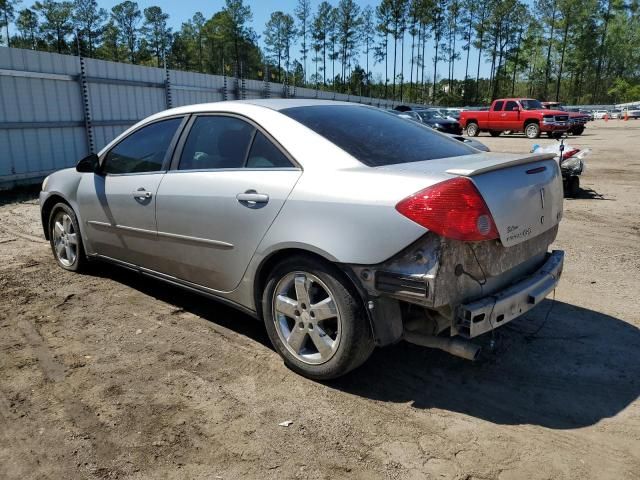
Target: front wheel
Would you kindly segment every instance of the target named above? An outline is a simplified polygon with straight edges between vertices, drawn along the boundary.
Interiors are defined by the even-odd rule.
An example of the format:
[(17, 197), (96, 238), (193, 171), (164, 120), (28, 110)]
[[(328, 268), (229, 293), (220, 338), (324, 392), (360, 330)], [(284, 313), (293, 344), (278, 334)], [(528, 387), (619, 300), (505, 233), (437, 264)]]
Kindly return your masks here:
[(349, 281), (333, 266), (311, 258), (294, 257), (277, 265), (269, 276), (262, 298), (262, 311), (266, 329), (272, 343), (289, 368), (306, 377), (317, 380), (327, 380), (341, 376), (364, 363), (373, 351), (374, 343), (370, 327), (361, 302)]
[(530, 139), (534, 139), (539, 137), (540, 135), (540, 128), (538, 124), (536, 123), (529, 123), (525, 128), (525, 135)]
[(84, 268), (87, 261), (84, 251), (81, 235), (76, 216), (72, 208), (64, 203), (58, 203), (52, 208), (49, 219), (49, 238), (54, 257), (59, 265), (63, 268), (67, 270), (76, 272)]

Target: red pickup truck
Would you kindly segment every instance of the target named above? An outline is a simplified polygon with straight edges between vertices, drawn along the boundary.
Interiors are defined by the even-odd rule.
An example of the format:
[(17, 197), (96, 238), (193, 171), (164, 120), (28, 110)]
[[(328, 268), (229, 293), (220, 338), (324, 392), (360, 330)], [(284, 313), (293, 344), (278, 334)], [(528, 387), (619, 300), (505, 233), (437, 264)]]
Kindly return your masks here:
[(465, 128), (468, 136), (476, 136), (482, 131), (487, 131), (493, 136), (499, 136), (502, 131), (523, 131), (528, 138), (538, 138), (542, 132), (549, 132), (553, 134), (565, 132), (570, 128), (568, 112), (545, 109), (541, 102), (535, 99), (515, 98), (509, 98), (495, 100), (488, 111), (461, 111), (459, 123)]

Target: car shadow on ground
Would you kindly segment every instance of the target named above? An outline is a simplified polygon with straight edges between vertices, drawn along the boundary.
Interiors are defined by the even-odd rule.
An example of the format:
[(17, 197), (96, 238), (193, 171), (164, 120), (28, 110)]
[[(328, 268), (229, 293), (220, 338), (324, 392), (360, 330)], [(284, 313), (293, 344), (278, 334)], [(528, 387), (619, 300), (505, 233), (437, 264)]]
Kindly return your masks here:
[[(617, 414), (637, 399), (640, 394), (640, 330), (627, 322), (602, 313), (558, 301), (546, 300), (542, 304), (519, 319), (496, 331), (495, 348), (490, 351), (491, 335), (485, 335), (481, 341), (485, 348), (481, 361), (471, 362), (456, 358), (446, 353), (401, 342), (396, 345), (378, 349), (362, 367), (342, 378), (326, 383), (328, 387), (377, 401), (407, 403), (418, 409), (437, 408), (461, 413), (499, 424), (533, 424), (556, 429), (577, 428), (593, 424)], [(273, 350), (262, 323), (235, 309), (218, 302), (111, 265), (101, 265), (90, 274), (111, 279), (247, 337)]]
[(584, 199), (603, 200), (607, 200), (611, 201), (613, 199), (608, 198), (594, 190), (590, 189), (581, 188), (575, 196), (571, 197), (565, 197), (565, 199), (573, 200), (574, 199), (580, 199), (578, 200)]
[(157, 279), (132, 272), (128, 270), (108, 263), (97, 262), (87, 271), (88, 275), (111, 279), (159, 300), (200, 317), (219, 326), (225, 327), (249, 338), (273, 350), (272, 346), (262, 322), (232, 307), (220, 302), (173, 285), (168, 284)]
[(632, 325), (619, 319), (595, 311), (556, 301), (542, 329), (537, 334), (531, 335), (544, 321), (552, 301), (547, 300), (528, 314), (497, 331), (496, 349), (477, 362), (472, 363), (438, 351), (426, 349), (403, 343), (384, 349), (378, 349), (366, 364), (355, 373), (331, 383), (332, 387), (357, 395), (381, 401), (408, 403), (419, 409), (437, 408), (461, 413), (499, 424), (533, 424), (556, 429), (576, 428), (594, 424), (603, 419), (614, 416), (635, 401), (640, 393), (640, 331)]

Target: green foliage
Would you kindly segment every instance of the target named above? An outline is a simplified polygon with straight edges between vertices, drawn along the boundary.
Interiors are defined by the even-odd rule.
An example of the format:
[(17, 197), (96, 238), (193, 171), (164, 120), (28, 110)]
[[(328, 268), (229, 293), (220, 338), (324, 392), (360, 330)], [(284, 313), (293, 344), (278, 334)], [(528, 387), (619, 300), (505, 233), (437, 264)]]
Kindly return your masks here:
[[(261, 79), (284, 81), (296, 85), (390, 98), (400, 102), (432, 102), (459, 106), (485, 103), (502, 96), (525, 96), (574, 104), (640, 101), (640, 0), (387, 0), (378, 0), (377, 5), (361, 9), (357, 0), (324, 0), (312, 11), (310, 0), (297, 0), (292, 12), (276, 11), (269, 18), (260, 41), (252, 26), (253, 14), (247, 0), (225, 0), (223, 8), (208, 18), (198, 11), (174, 32), (168, 27), (170, 17), (158, 7), (146, 4), (143, 12), (135, 1), (127, 0), (114, 6), (109, 12), (99, 7), (99, 0), (38, 0), (18, 11), (17, 6), (33, 0), (0, 0), (0, 44), (157, 66), (166, 64), (172, 68)], [(370, 73), (377, 64), (378, 75)]]

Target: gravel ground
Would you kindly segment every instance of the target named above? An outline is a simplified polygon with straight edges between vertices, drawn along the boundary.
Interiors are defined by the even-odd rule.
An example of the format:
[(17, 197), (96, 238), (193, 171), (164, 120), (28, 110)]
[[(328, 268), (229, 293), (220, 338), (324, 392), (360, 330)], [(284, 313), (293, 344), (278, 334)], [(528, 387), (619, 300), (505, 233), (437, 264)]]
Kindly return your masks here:
[[(262, 325), (220, 304), (113, 267), (99, 265), (83, 276), (58, 269), (41, 232), (38, 207), (33, 196), (0, 194), (0, 478), (79, 478), (262, 479), (266, 478), (441, 479), (640, 479), (640, 313), (640, 122), (595, 121), (572, 144), (593, 149), (580, 198), (567, 200), (556, 247), (567, 251), (563, 279), (554, 297), (497, 333), (497, 347), (474, 364), (434, 351), (404, 344), (377, 350), (366, 365), (341, 380), (324, 384), (309, 381), (288, 371), (270, 345)], [(479, 139), (496, 151), (527, 152), (533, 142), (521, 136), (492, 138), (483, 134)], [(293, 422), (288, 428), (277, 425), (287, 419)]]

